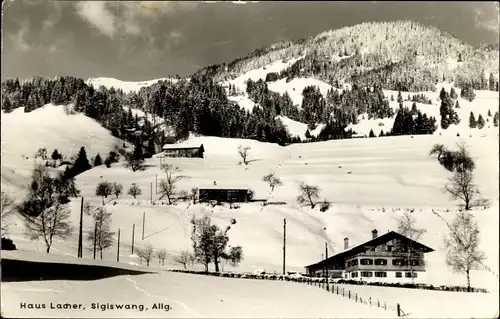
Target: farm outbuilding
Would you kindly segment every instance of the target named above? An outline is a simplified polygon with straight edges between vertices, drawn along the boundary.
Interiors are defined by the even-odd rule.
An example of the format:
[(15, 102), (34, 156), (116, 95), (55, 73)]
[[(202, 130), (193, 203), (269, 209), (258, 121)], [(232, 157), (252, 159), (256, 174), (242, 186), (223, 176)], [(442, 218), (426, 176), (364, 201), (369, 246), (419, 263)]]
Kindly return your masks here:
[(198, 197), (200, 202), (207, 202), (212, 201), (233, 203), (234, 202), (248, 202), (250, 198), (249, 197), (249, 189), (244, 187), (238, 187), (220, 186), (214, 185), (212, 186), (200, 187), (198, 191)]
[(163, 149), (163, 153), (165, 157), (177, 157), (198, 158), (203, 158), (205, 150), (203, 144), (199, 145), (196, 145), (184, 143), (177, 144), (165, 144), (162, 149)]

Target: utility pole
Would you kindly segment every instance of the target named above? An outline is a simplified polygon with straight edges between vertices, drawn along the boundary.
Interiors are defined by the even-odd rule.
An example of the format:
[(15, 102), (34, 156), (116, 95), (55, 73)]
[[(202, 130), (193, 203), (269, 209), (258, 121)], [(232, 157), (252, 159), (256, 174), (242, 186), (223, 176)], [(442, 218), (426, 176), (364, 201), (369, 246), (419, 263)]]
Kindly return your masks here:
[(286, 273), (286, 218), (284, 218), (283, 222), (283, 275), (287, 274)]
[(78, 251), (77, 256), (78, 258), (82, 258), (83, 253), (82, 244), (82, 234), (83, 230), (82, 226), (83, 220), (83, 209), (84, 199), (82, 196), (81, 203), (81, 210), (79, 227), (79, 231), (78, 246)]
[(120, 246), (120, 229), (118, 229), (118, 234), (117, 249), (117, 262), (119, 262), (119, 258)]
[(145, 212), (143, 212), (143, 216), (142, 231), (142, 240), (144, 240), (144, 236), (145, 222)]
[(150, 195), (151, 205), (153, 203), (152, 194), (152, 181), (150, 184)]
[(97, 221), (95, 221), (94, 237), (93, 250), (93, 259), (97, 258), (96, 257), (96, 250), (97, 234)]
[(132, 255), (134, 252), (134, 248), (135, 232), (135, 224), (133, 224), (132, 237), (132, 253), (131, 251)]
[(328, 273), (327, 261), (328, 257), (328, 246), (326, 241), (325, 244), (325, 261), (324, 261), (326, 285), (326, 290), (329, 291)]
[(155, 188), (155, 194), (158, 194), (157, 189), (158, 184), (157, 180), (158, 174), (156, 174), (156, 178), (155, 183), (156, 181)]

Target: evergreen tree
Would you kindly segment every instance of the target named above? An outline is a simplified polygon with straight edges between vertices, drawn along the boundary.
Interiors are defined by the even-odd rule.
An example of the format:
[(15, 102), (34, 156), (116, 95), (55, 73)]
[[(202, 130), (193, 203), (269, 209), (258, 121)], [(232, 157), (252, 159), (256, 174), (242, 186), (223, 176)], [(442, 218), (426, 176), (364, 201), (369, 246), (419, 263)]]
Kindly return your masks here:
[(489, 116), (487, 117), (491, 117), (492, 116), (491, 111), (489, 108), (487, 115)]
[(469, 127), (472, 128), (476, 128), (477, 124), (476, 123), (475, 117), (473, 112), (471, 110), (469, 118)]
[(384, 134), (383, 130), (381, 130), (379, 136), (380, 137), (384, 136)]
[(403, 101), (403, 99), (400, 91), (398, 91), (398, 93), (397, 100), (398, 104), (402, 105)]
[(495, 112), (493, 119), (493, 123), (495, 127), (498, 127), (499, 125), (499, 112), (497, 112), (499, 111)]
[(51, 159), (55, 161), (62, 158), (62, 157), (59, 153), (57, 149), (55, 149), (52, 154), (51, 157)]
[(411, 114), (413, 115), (417, 115), (418, 112), (417, 107), (415, 102), (413, 102), (411, 110)]
[(443, 87), (440, 92), (440, 95), (439, 96), (441, 101), (442, 101), (448, 98), (448, 94), (444, 88), (445, 87)]
[(369, 133), (369, 137), (372, 138), (372, 137), (376, 137), (372, 129), (371, 129)]
[(91, 166), (87, 158), (86, 149), (82, 146), (75, 161), (71, 170), (72, 176), (75, 176), (90, 169), (92, 167)]
[(450, 97), (455, 100), (456, 98), (457, 100), (458, 96), (454, 88), (455, 87), (452, 87), (450, 93)]
[(463, 98), (466, 99), (470, 102), (471, 102), (475, 99), (476, 93), (475, 95), (474, 90), (472, 84), (468, 83), (467, 83), (461, 91), (460, 95), (462, 99)]
[(485, 123), (485, 122), (481, 114), (479, 114), (477, 122), (477, 126), (480, 130), (481, 129), (484, 127)]
[(456, 101), (455, 108), (460, 108), (459, 102), (458, 99)]
[(103, 164), (102, 161), (102, 159), (99, 153), (98, 153), (95, 158), (94, 161), (94, 167), (99, 166)]

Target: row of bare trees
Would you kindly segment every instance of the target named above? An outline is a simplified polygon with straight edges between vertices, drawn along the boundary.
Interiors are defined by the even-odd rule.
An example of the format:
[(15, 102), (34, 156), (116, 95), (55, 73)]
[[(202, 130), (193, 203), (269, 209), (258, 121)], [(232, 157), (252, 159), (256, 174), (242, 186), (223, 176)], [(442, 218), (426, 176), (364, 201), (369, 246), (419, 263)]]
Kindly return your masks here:
[(480, 230), (471, 209), (481, 206), (485, 207), (489, 205), (489, 200), (482, 197), (478, 187), (474, 182), (473, 173), (476, 165), (465, 143), (462, 142), (457, 144), (458, 149), (454, 151), (449, 150), (441, 144), (434, 145), (430, 152), (430, 155), (437, 155), (438, 161), (449, 171), (453, 173), (444, 186), (443, 191), (449, 194), (452, 199), (462, 201), (459, 205), (459, 210), (450, 224), (445, 218), (435, 211), (432, 212), (446, 223), (449, 233), (445, 236), (444, 241), (446, 252), (446, 263), (452, 270), (458, 273), (463, 273), (466, 275), (468, 291), (470, 291), (470, 274), (471, 270), (485, 269), (490, 269), (483, 264), (486, 257), (479, 247), (479, 238)]

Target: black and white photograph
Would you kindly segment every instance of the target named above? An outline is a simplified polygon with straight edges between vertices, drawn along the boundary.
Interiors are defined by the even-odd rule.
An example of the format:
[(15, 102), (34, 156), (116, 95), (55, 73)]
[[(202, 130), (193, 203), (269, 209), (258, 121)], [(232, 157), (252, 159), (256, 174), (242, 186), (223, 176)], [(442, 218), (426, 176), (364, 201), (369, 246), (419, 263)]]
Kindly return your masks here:
[(324, 1), (100, 1), (8, 0), (2, 1), (1, 102), (1, 217), (0, 318), (497, 318), (500, 314), (499, 78), (500, 6), (498, 2)]

